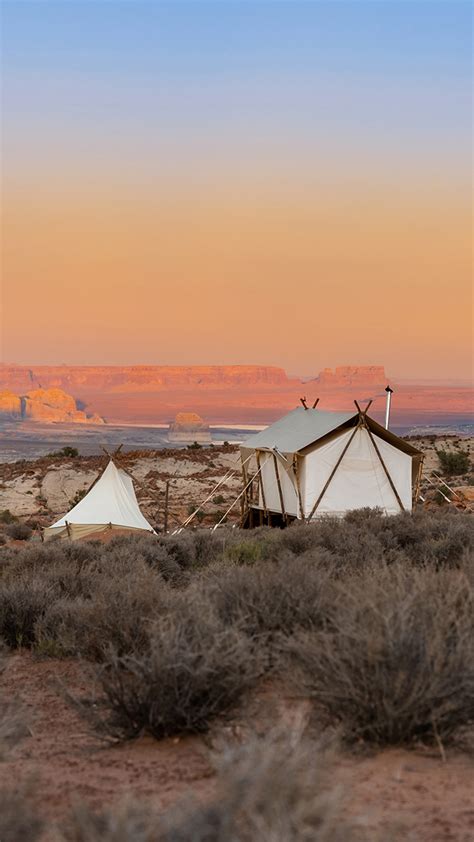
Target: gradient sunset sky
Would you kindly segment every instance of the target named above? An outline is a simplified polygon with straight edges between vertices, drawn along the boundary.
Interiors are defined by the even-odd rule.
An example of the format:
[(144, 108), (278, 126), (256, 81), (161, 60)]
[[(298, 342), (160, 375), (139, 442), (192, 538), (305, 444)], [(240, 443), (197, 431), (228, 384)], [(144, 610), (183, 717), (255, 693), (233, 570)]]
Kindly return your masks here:
[(3, 362), (93, 364), (259, 363), (281, 365), (290, 373), (309, 374), (340, 364), (382, 364), (397, 377), (468, 378), (471, 372), (472, 334), (471, 193), (471, 8), (469, 2), (364, 2), (227, 2), (184, 2), (3, 0), (2, 262)]

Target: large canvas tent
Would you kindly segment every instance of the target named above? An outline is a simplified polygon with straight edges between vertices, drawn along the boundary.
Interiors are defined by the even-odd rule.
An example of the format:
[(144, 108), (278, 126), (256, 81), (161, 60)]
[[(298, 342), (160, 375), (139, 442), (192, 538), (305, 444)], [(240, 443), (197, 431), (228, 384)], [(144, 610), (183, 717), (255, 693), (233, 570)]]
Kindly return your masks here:
[(341, 515), (350, 510), (366, 507), (379, 508), (386, 514), (394, 514), (404, 510), (411, 511), (421, 475), (423, 454), (408, 443), (383, 427), (358, 408), (356, 412), (331, 412), (302, 406), (295, 409), (264, 430), (246, 440), (240, 447), (245, 484), (251, 488), (250, 464), (258, 480), (258, 494), (256, 502), (247, 497), (247, 511), (245, 522), (249, 525), (286, 522), (295, 518), (308, 521), (325, 514)]
[(140, 510), (130, 474), (117, 467), (111, 458), (105, 469), (80, 502), (54, 524), (43, 531), (44, 539), (48, 540), (57, 537), (75, 540), (91, 534), (113, 529), (155, 532)]

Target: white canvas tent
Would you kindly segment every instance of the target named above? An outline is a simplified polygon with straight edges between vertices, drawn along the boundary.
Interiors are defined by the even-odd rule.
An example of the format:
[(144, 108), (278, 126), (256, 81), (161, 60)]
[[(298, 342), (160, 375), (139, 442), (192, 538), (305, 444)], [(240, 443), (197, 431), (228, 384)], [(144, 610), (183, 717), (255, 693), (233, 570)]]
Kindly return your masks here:
[(103, 472), (98, 478), (81, 501), (54, 524), (43, 531), (44, 539), (49, 540), (55, 537), (66, 538), (74, 540), (109, 529), (155, 532), (140, 510), (131, 478), (124, 470), (117, 468), (112, 458)]
[(355, 412), (330, 412), (302, 406), (295, 409), (263, 431), (247, 439), (241, 446), (244, 480), (247, 485), (250, 474), (248, 456), (254, 456), (254, 469), (258, 479), (258, 501), (247, 500), (247, 524), (286, 522), (294, 518), (308, 521), (324, 514), (342, 515), (349, 510), (366, 507), (379, 508), (387, 514), (394, 514), (404, 510), (411, 510), (421, 474), (422, 454), (407, 442), (385, 429), (360, 409)]

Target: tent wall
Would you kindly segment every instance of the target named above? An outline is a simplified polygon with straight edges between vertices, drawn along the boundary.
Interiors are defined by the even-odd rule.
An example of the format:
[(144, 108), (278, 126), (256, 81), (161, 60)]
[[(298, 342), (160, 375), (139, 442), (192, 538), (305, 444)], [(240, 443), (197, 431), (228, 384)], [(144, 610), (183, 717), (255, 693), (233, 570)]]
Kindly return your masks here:
[[(323, 513), (342, 514), (349, 510), (367, 507), (380, 507), (388, 514), (400, 513), (399, 504), (368, 433), (366, 429), (360, 427), (356, 432), (314, 514), (315, 518)], [(301, 483), (305, 516), (309, 516), (333, 469), (354, 432), (351, 428), (338, 436), (306, 453), (302, 466)], [(405, 509), (412, 510), (412, 457), (374, 435), (379, 451)]]
[[(266, 509), (276, 512), (281, 513), (281, 503), (276, 476), (273, 454), (266, 452), (260, 452), (261, 475), (265, 498)], [(279, 456), (276, 457), (276, 463), (282, 492), (284, 507), (284, 513), (291, 515), (298, 516), (298, 500), (296, 488), (292, 480), (292, 475), (291, 462), (287, 463)], [(259, 501), (260, 508), (263, 508), (263, 499), (261, 490), (260, 488)]]
[[(119, 530), (121, 532), (143, 532), (144, 530), (140, 528), (125, 527), (117, 524), (68, 524), (68, 526), (48, 527), (43, 529), (43, 537), (45, 542), (54, 539), (61, 539), (78, 540), (91, 535), (109, 531)], [(150, 533), (153, 531), (150, 527)]]

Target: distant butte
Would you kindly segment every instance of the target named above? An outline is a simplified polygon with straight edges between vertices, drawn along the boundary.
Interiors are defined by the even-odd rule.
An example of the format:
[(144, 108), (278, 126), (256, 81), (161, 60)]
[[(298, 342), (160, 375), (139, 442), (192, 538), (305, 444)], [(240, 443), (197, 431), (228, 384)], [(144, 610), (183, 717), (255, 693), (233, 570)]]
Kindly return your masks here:
[[(14, 414), (18, 396), (26, 398), (38, 390), (61, 390), (76, 402), (76, 412), (80, 413), (85, 405), (111, 423), (162, 424), (189, 406), (212, 424), (226, 423), (267, 424), (298, 404), (301, 396), (307, 396), (311, 401), (320, 396), (320, 408), (339, 410), (352, 410), (354, 400), (374, 399), (373, 410), (376, 417), (382, 418), (385, 404), (385, 387), (389, 381), (383, 366), (377, 365), (362, 366), (346, 365), (332, 369), (326, 368), (312, 378), (289, 377), (282, 367), (257, 365), (113, 366), (35, 366), (0, 364), (0, 389), (4, 390), (0, 403), (4, 408), (3, 418)], [(394, 386), (393, 416), (397, 423), (421, 423), (454, 414), (468, 418), (472, 407), (472, 391), (468, 387), (454, 386), (398, 384), (390, 379), (390, 385)], [(30, 414), (51, 414), (49, 410), (25, 404)], [(84, 421), (83, 416), (77, 415), (75, 419)], [(63, 411), (64, 407), (52, 408)]]

